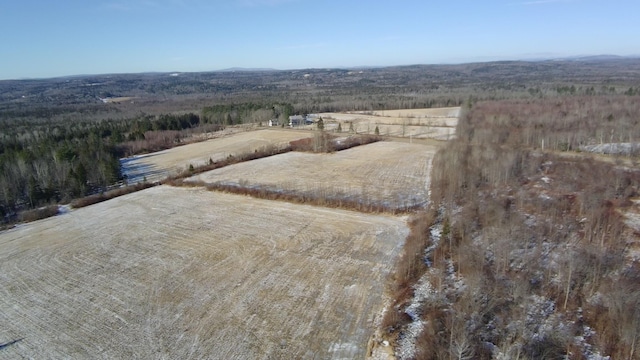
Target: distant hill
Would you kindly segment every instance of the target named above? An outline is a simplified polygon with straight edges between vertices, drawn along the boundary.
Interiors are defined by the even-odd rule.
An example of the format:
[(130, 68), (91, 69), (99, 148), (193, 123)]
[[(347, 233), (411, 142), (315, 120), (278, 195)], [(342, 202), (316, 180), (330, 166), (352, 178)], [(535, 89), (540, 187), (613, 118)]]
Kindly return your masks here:
[(618, 56), (620, 55), (600, 54), (602, 55), (598, 55), (580, 56), (564, 58), (564, 60), (583, 61), (598, 61), (617, 60), (627, 58), (629, 57)]
[(275, 71), (279, 71), (278, 69), (268, 68), (247, 68), (237, 67), (234, 67), (230, 68), (218, 70), (216, 71), (218, 72), (256, 72)]

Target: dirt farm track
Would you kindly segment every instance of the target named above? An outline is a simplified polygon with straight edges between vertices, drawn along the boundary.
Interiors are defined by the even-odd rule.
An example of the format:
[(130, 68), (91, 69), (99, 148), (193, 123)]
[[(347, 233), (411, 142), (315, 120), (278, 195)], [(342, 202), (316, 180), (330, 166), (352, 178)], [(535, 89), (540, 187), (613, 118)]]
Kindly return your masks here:
[(0, 233), (0, 325), (0, 359), (36, 358), (41, 359), (131, 359), (135, 358), (194, 359), (208, 358), (223, 359), (363, 358), (373, 326), (383, 306), (383, 285), (408, 233), (405, 217), (382, 216), (263, 200), (206, 191), (202, 189), (159, 186)]

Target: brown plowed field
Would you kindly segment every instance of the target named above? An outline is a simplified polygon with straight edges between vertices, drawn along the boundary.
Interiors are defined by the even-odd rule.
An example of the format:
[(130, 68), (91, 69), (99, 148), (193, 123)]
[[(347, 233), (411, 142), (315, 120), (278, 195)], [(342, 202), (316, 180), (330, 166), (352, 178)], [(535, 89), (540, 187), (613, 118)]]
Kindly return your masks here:
[(270, 146), (280, 147), (286, 145), (291, 141), (313, 136), (310, 132), (305, 132), (290, 130), (270, 130), (250, 131), (173, 148), (149, 154), (141, 155), (121, 160), (123, 174), (127, 174), (129, 183), (141, 182), (145, 176), (148, 181), (159, 181), (166, 177), (187, 169), (190, 165), (197, 166), (207, 164), (209, 160), (216, 161), (231, 155), (237, 155), (255, 151)]
[(159, 186), (0, 233), (0, 344), (15, 342), (0, 349), (0, 359), (38, 358), (131, 359), (135, 358), (172, 359), (228, 359), (363, 358), (376, 315), (382, 308), (384, 280), (398, 255), (408, 232), (405, 218), (367, 215), (353, 212), (262, 200), (241, 196), (210, 192), (200, 189)]
[(345, 199), (357, 199), (374, 204), (382, 204), (390, 208), (406, 208), (425, 204), (428, 199), (429, 177), (432, 159), (437, 150), (437, 146), (388, 142), (378, 142), (330, 154), (319, 154), (292, 152), (220, 168), (191, 177), (186, 181), (202, 181), (206, 183), (217, 183), (307, 195), (314, 194), (324, 198)]

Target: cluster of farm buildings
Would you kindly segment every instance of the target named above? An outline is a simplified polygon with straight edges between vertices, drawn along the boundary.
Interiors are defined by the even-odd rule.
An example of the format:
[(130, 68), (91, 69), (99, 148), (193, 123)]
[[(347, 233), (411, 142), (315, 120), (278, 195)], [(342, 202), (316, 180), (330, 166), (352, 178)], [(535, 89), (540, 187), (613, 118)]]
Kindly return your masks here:
[[(293, 127), (307, 125), (311, 125), (315, 122), (318, 117), (318, 114), (309, 114), (305, 115), (295, 115), (289, 116), (289, 120), (288, 125), (289, 127)], [(269, 126), (281, 126), (279, 119), (271, 119), (268, 123)]]

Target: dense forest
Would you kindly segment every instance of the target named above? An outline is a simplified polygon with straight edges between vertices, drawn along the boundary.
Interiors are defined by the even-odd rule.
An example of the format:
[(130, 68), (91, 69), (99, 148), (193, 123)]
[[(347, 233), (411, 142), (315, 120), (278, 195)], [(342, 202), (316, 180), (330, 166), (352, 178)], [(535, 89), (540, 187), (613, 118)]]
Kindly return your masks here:
[[(119, 120), (91, 122), (43, 123), (33, 127), (4, 122), (0, 142), (0, 190), (2, 197), (0, 204), (0, 214), (8, 220), (19, 210), (32, 208), (53, 203), (67, 202), (74, 198), (103, 191), (123, 180), (119, 160), (128, 150), (132, 143), (160, 133), (166, 134), (172, 131), (177, 134), (182, 130), (198, 126), (201, 118), (195, 114), (165, 115), (152, 118), (148, 116), (132, 121)], [(174, 135), (169, 142), (180, 141), (179, 135)]]

